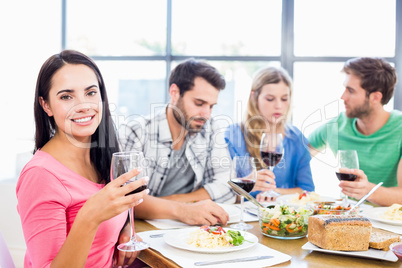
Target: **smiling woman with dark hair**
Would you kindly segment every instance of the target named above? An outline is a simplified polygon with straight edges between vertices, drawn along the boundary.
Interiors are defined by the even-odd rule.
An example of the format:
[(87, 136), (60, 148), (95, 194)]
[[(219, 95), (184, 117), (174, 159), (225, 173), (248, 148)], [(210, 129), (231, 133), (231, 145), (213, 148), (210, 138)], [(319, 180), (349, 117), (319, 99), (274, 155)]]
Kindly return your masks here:
[[(139, 172), (133, 169), (110, 183), (110, 169), (112, 153), (119, 150), (115, 132), (110, 115), (105, 86), (99, 69), (91, 59), (79, 52), (67, 50), (52, 56), (43, 64), (38, 77), (34, 105), (36, 130), (34, 156), (22, 170), (17, 186), (18, 210), (20, 215), (27, 248), (24, 267), (111, 267), (116, 243), (129, 241), (129, 225), (125, 226), (128, 208), (141, 203), (147, 191), (127, 196), (126, 194), (146, 183), (144, 179), (119, 187)], [(125, 256), (123, 251), (116, 253), (116, 264), (123, 265), (124, 257), (129, 258), (125, 262), (132, 263), (136, 255)]]

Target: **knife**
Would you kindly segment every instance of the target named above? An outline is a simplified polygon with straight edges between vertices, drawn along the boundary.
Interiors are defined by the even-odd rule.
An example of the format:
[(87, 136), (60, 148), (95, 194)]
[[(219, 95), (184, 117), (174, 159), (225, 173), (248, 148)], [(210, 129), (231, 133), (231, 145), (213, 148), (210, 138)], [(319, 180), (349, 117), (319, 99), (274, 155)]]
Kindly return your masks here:
[(384, 183), (382, 182), (379, 183), (374, 187), (362, 198), (346, 213), (348, 214), (352, 211), (362, 203), (375, 191)]
[(264, 206), (260, 203), (252, 196), (240, 187), (231, 181), (228, 181), (228, 183), (236, 193), (243, 196), (254, 204), (258, 207), (264, 208)]
[(196, 266), (203, 266), (210, 265), (227, 263), (244, 262), (258, 260), (273, 258), (273, 256), (255, 256), (253, 257), (247, 257), (234, 259), (226, 260), (214, 261), (196, 262), (193, 264)]

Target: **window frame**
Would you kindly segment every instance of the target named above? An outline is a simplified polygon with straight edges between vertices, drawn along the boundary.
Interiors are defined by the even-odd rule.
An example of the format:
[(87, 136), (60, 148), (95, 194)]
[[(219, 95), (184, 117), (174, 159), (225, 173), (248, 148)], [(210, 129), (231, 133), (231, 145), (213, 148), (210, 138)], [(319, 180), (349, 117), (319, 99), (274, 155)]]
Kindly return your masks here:
[[(166, 55), (162, 56), (88, 56), (97, 61), (142, 61), (146, 60), (153, 61), (166, 61), (165, 92), (165, 101), (168, 102), (168, 79), (171, 69), (171, 65), (173, 61), (182, 61), (189, 58), (203, 59), (209, 61), (279, 61), (282, 67), (288, 71), (291, 77), (293, 77), (294, 69), (293, 67), (295, 62), (344, 62), (352, 57), (302, 57), (294, 55), (294, 38), (293, 34), (294, 30), (294, 0), (282, 0), (282, 18), (281, 41), (281, 56), (205, 56), (191, 55), (181, 56), (172, 54), (171, 44), (172, 22), (172, 0), (167, 0), (167, 19), (166, 23), (167, 27), (166, 44)], [(384, 57), (388, 61), (394, 63), (396, 68), (398, 77), (402, 80), (402, 34), (398, 34), (402, 32), (402, 0), (396, 0), (396, 14), (395, 53), (394, 57)], [(62, 20), (61, 41), (62, 49), (66, 49), (67, 7), (67, 0), (62, 0), (62, 9), (61, 13)], [(402, 81), (396, 85), (394, 96), (394, 108), (402, 111)]]

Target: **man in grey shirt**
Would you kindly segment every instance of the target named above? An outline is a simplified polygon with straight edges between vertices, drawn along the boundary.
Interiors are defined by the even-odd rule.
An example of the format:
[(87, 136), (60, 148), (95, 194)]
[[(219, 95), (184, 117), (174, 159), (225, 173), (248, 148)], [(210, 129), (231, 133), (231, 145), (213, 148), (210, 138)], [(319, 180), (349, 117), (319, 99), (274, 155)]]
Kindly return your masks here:
[(219, 222), (225, 224), (229, 218), (227, 214), (217, 203), (234, 203), (236, 198), (227, 183), (230, 177), (229, 165), (231, 161), (223, 135), (225, 127), (218, 124), (211, 116), (212, 108), (217, 102), (219, 91), (225, 87), (225, 81), (215, 68), (204, 62), (191, 59), (178, 65), (172, 72), (169, 79), (169, 92), (171, 100), (162, 112), (146, 117), (140, 117), (124, 126), (120, 130), (120, 139), (124, 151), (137, 150), (142, 151), (147, 161), (147, 169), (150, 180), (148, 186), (150, 193), (141, 205), (136, 206), (136, 216), (144, 219), (160, 218), (176, 219), (191, 224), (207, 224), (212, 225)]
[(169, 196), (169, 195), (178, 194), (188, 193), (192, 191), (194, 187), (195, 178), (195, 174), (188, 160), (185, 156), (186, 140), (179, 150), (173, 150), (169, 160), (168, 168), (168, 172), (166, 177), (164, 186), (159, 194), (160, 197)]

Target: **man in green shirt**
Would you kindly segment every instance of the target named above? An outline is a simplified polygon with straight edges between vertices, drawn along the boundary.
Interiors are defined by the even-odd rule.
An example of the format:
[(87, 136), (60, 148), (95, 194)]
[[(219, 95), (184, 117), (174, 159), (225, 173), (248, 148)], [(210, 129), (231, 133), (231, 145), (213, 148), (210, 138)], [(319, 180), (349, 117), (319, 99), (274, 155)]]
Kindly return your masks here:
[(348, 196), (360, 199), (372, 189), (378, 182), (384, 182), (382, 186), (367, 199), (382, 206), (387, 206), (397, 203), (402, 204), (402, 112), (397, 110), (390, 112), (385, 111), (383, 106), (392, 98), (397, 80), (395, 69), (383, 59), (377, 58), (356, 58), (347, 61), (342, 69), (346, 77), (344, 82), (345, 90), (341, 98), (344, 102), (345, 110), (338, 117), (319, 127), (309, 136), (310, 150), (312, 157), (328, 145), (336, 156), (338, 150), (356, 150), (359, 158), (359, 170), (343, 170), (343, 172), (357, 175), (357, 179), (353, 181), (341, 181), (339, 185), (342, 189), (342, 192)]

